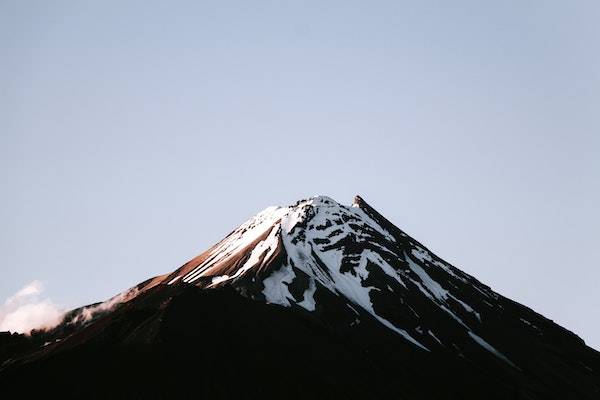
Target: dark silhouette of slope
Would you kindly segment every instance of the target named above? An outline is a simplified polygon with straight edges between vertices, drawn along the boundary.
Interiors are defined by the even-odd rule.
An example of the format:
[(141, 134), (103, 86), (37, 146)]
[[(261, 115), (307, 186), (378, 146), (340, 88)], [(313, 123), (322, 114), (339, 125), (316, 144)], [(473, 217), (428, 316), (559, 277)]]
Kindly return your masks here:
[(319, 196), (285, 208), (267, 209), (231, 233), (225, 239), (171, 273), (149, 279), (109, 301), (70, 311), (61, 325), (49, 331), (35, 331), (29, 336), (0, 334), (0, 393), (17, 397), (98, 398), (307, 399), (385, 399), (600, 400), (600, 355), (573, 333), (520, 304), (499, 295), (473, 277), (448, 264), (392, 224), (358, 196), (352, 207), (343, 206), (328, 198)]

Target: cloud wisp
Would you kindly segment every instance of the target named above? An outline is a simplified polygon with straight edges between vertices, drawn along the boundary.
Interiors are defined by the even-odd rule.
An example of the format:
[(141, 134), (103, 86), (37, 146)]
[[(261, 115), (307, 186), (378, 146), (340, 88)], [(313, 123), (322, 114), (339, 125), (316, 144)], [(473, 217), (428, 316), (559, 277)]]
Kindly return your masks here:
[(8, 331), (28, 334), (35, 329), (50, 329), (56, 326), (63, 320), (64, 314), (64, 310), (54, 303), (48, 298), (42, 298), (44, 287), (42, 282), (35, 280), (26, 285), (13, 295), (8, 298), (0, 307), (0, 331)]
[[(35, 280), (26, 285), (0, 305), (0, 331), (8, 331), (29, 334), (34, 330), (49, 330), (64, 322), (68, 310), (58, 306), (48, 298), (42, 298), (44, 287), (42, 282)], [(69, 316), (68, 324), (85, 324), (91, 321), (96, 314), (104, 313), (111, 310), (135, 296), (138, 292), (137, 288), (133, 288), (119, 294), (104, 302), (82, 308), (74, 315)]]
[(106, 312), (111, 310), (118, 305), (125, 302), (131, 298), (136, 296), (138, 292), (138, 288), (134, 288), (119, 294), (104, 302), (91, 306), (85, 307), (67, 323), (86, 323), (92, 320), (95, 314)]

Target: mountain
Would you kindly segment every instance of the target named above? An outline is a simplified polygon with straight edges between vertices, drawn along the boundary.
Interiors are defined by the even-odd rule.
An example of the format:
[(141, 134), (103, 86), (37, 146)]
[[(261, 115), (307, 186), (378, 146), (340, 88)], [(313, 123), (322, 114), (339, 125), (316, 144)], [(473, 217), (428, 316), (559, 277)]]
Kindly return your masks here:
[(68, 312), (59, 327), (26, 335), (0, 334), (0, 387), (3, 393), (14, 392), (23, 397), (41, 396), (115, 398), (206, 398), (483, 399), (600, 399), (600, 353), (587, 346), (579, 337), (525, 306), (500, 295), (472, 277), (442, 260), (394, 225), (358, 196), (350, 207), (323, 196), (317, 196), (286, 207), (270, 207), (248, 220), (217, 244), (169, 274), (151, 278), (107, 301)]

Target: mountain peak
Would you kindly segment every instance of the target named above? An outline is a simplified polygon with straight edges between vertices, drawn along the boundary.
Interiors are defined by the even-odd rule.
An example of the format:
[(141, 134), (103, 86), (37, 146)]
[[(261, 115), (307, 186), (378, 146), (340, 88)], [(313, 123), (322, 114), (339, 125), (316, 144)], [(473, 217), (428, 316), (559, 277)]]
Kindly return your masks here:
[[(230, 398), (248, 397), (248, 389), (257, 388), (256, 380), (272, 377), (253, 397), (294, 397), (368, 398), (381, 388), (383, 395), (373, 397), (419, 400), (432, 398), (553, 399), (597, 399), (600, 392), (600, 355), (589, 348), (578, 337), (530, 309), (500, 295), (472, 277), (442, 260), (394, 225), (357, 195), (351, 206), (341, 205), (328, 196), (314, 196), (283, 207), (269, 207), (253, 216), (212, 247), (169, 274), (152, 278), (107, 302), (69, 313), (70, 317), (40, 339), (40, 350), (13, 358), (10, 348), (3, 357), (0, 336), (0, 385), (13, 380), (1, 381), (4, 365), (19, 367), (18, 363), (39, 362), (46, 366), (38, 375), (21, 374), (20, 389), (41, 378), (65, 377), (66, 389), (86, 379), (81, 394), (89, 394), (89, 387), (113, 387), (111, 379), (98, 379), (89, 369), (103, 377), (122, 365), (126, 370), (114, 374), (136, 392), (145, 387), (150, 395), (156, 395), (156, 385), (144, 386), (150, 375), (167, 390), (164, 397), (189, 397), (189, 390), (201, 389), (203, 394), (218, 386), (216, 397), (222, 397), (221, 388), (239, 387), (244, 391)], [(329, 390), (308, 394), (304, 388), (315, 388), (315, 379), (321, 379), (336, 390), (357, 383), (366, 390), (360, 393), (349, 388), (350, 395), (331, 396)], [(73, 368), (72, 354), (91, 363), (84, 368)], [(51, 363), (62, 353), (65, 363), (62, 370)], [(128, 382), (132, 372), (139, 371), (140, 382)], [(69, 379), (74, 370), (86, 372), (80, 379)], [(238, 383), (247, 376), (247, 384), (230, 385), (232, 378)], [(186, 391), (185, 396), (173, 396), (173, 390)], [(284, 381), (277, 394), (271, 388)], [(281, 376), (273, 377), (273, 366)], [(124, 359), (124, 349), (131, 352)]]
[[(251, 298), (288, 307), (299, 306), (312, 313), (319, 308), (318, 298), (331, 297), (343, 302), (352, 313), (365, 313), (419, 348), (427, 350), (438, 344), (433, 337), (422, 333), (423, 318), (410, 314), (411, 305), (407, 305), (409, 313), (401, 317), (395, 312), (390, 314), (390, 306), (400, 298), (419, 297), (435, 304), (450, 324), (459, 326), (474, 336), (479, 320), (479, 312), (461, 299), (465, 294), (457, 290), (454, 281), (466, 282), (467, 277), (444, 263), (415, 241), (405, 235), (366, 203), (360, 196), (356, 196), (352, 207), (341, 205), (328, 196), (316, 196), (287, 207), (270, 207), (248, 220), (215, 246), (165, 278), (167, 284), (192, 284), (209, 288), (232, 285)], [(440, 274), (453, 281), (442, 286), (438, 281)], [(478, 290), (485, 294), (487, 289), (483, 286)]]
[(352, 205), (358, 207), (360, 207), (366, 205), (366, 203), (363, 198), (359, 195), (358, 194), (354, 196)]

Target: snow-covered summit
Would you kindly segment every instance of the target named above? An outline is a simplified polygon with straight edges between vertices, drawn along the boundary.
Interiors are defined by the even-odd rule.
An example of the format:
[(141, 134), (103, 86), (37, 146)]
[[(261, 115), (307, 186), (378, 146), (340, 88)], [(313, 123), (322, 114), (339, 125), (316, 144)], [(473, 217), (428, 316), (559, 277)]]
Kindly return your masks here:
[[(314, 196), (283, 207), (268, 207), (245, 222), (220, 242), (164, 279), (167, 284), (191, 284), (209, 288), (231, 285), (250, 298), (287, 307), (300, 307), (311, 313), (324, 312), (330, 302), (340, 302), (349, 311), (349, 324), (359, 324), (362, 318), (373, 318), (421, 349), (428, 350), (437, 346), (445, 346), (444, 332), (436, 332), (440, 323), (449, 325), (470, 341), (477, 343), (509, 363), (508, 359), (478, 335), (482, 312), (492, 306), (496, 294), (473, 278), (441, 260), (382, 216), (358, 195), (349, 207), (327, 196)], [(483, 300), (471, 301), (474, 295)]]
[[(113, 382), (124, 377), (127, 387), (137, 394), (142, 387), (151, 398), (159, 387), (165, 388), (164, 397), (187, 397), (191, 394), (224, 398), (222, 388), (243, 388), (229, 398), (248, 397), (248, 388), (258, 388), (250, 397), (288, 397), (295, 393), (298, 398), (401, 398), (420, 400), (433, 398), (562, 400), (566, 398), (597, 399), (600, 392), (600, 354), (586, 346), (580, 338), (530, 309), (500, 295), (467, 274), (445, 262), (376, 211), (359, 195), (347, 206), (325, 195), (299, 200), (294, 205), (268, 207), (243, 223), (225, 238), (173, 272), (147, 280), (107, 302), (73, 310), (61, 325), (31, 341), (0, 335), (0, 381), (6, 364), (15, 373), (22, 365), (33, 361), (40, 372), (31, 376), (32, 369), (22, 369), (21, 380), (13, 386), (22, 389), (27, 383), (47, 378), (52, 385), (58, 377), (65, 377), (62, 395), (75, 383), (82, 382), (79, 398), (93, 387), (113, 387)], [(83, 368), (72, 368), (79, 360), (89, 360)], [(85, 372), (83, 376), (72, 379), (73, 370)], [(139, 381), (130, 381), (132, 371), (139, 373)], [(13, 354), (14, 344), (28, 346)], [(161, 384), (147, 386), (149, 376)], [(13, 382), (12, 375), (6, 375), (3, 385)], [(275, 384), (280, 384), (279, 389), (265, 392)]]

